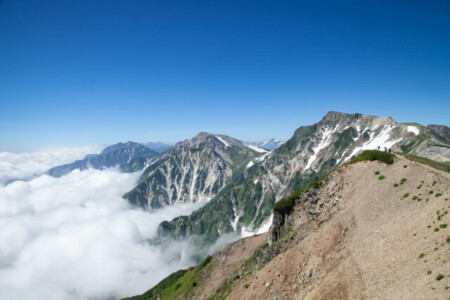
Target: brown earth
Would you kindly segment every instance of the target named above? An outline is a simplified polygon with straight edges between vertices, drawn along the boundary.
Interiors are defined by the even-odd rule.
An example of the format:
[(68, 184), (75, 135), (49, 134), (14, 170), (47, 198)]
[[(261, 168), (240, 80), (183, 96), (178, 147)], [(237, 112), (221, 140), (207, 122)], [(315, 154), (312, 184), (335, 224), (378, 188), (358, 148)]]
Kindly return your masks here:
[[(265, 240), (266, 234), (237, 241), (213, 257), (210, 270), (202, 275), (204, 284), (193, 290), (194, 294), (190, 294), (190, 299), (204, 299), (210, 297), (225, 282), (232, 282), (228, 299), (420, 299), (450, 299), (450, 226), (444, 227), (449, 223), (450, 197), (450, 174), (397, 156), (394, 164), (388, 165), (378, 162), (362, 162), (345, 166), (332, 173), (318, 190), (315, 198), (317, 202), (312, 209), (301, 197), (286, 223), (293, 229), (288, 237), (267, 248), (277, 247), (283, 251), (267, 263), (250, 272), (244, 271), (242, 265)], [(440, 281), (435, 278), (440, 274), (445, 275)], [(380, 174), (386, 178), (379, 179)], [(402, 178), (407, 180), (400, 184)]]
[[(363, 162), (346, 166), (333, 173), (321, 189), (317, 206), (319, 214), (312, 219), (299, 204), (294, 209), (294, 234), (286, 242), (288, 250), (274, 258), (261, 269), (235, 282), (233, 289), (228, 299), (450, 299), (450, 244), (447, 240), (450, 236), (450, 227), (442, 228), (438, 225), (449, 223), (450, 197), (450, 174), (398, 157), (393, 165), (388, 165), (378, 162)], [(444, 275), (444, 279), (436, 280), (438, 274)], [(407, 179), (404, 184), (399, 184), (402, 177)], [(382, 180), (378, 178), (381, 174), (386, 177)]]

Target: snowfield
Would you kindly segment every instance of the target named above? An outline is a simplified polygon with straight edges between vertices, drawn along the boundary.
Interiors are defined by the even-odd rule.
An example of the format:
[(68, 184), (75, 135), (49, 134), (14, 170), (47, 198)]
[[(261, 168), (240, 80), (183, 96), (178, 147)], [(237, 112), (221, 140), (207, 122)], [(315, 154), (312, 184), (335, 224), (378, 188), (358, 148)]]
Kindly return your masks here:
[(407, 126), (407, 132), (411, 132), (415, 134), (417, 136), (418, 136), (420, 132), (418, 128), (414, 126)]

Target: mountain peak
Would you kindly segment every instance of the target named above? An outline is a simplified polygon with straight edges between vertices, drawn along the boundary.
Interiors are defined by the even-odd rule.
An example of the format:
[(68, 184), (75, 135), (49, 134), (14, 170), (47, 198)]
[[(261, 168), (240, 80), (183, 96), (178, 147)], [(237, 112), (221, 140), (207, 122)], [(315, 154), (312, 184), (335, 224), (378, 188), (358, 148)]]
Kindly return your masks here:
[(178, 143), (155, 163), (146, 169), (137, 187), (130, 191), (125, 196), (132, 204), (153, 208), (187, 202), (205, 201), (215, 197), (224, 186), (230, 182), (234, 174), (242, 172), (248, 164), (263, 155), (266, 151), (255, 146), (243, 142), (225, 135), (213, 134), (206, 132), (201, 132), (192, 138)]
[(197, 135), (190, 139), (177, 143), (174, 148), (181, 149), (193, 147), (196, 147), (202, 143), (206, 143), (213, 147), (223, 147), (227, 148), (233, 146), (240, 148), (248, 148), (247, 144), (241, 141), (225, 135), (219, 134), (215, 134), (207, 132), (201, 132), (197, 134)]
[(350, 115), (350, 114), (337, 111), (328, 111), (326, 115), (325, 114), (324, 118), (330, 118), (338, 116)]
[(350, 114), (336, 111), (329, 111), (322, 119), (322, 121), (337, 121), (345, 119), (352, 119), (356, 120), (361, 118), (363, 114), (357, 113)]
[(59, 166), (53, 168), (48, 171), (48, 174), (54, 177), (60, 177), (74, 170), (75, 169), (84, 170), (89, 168), (100, 169), (112, 167), (119, 165), (122, 170), (129, 172), (139, 170), (143, 168), (147, 159), (156, 155), (157, 153), (144, 145), (129, 141), (125, 143), (119, 143), (107, 147), (99, 154), (92, 154), (88, 155), (82, 160), (78, 160), (72, 163)]
[(129, 141), (125, 143), (120, 142), (116, 144), (106, 147), (102, 152), (102, 154), (106, 154), (110, 152), (125, 148), (149, 148), (144, 145), (135, 142)]
[(210, 135), (214, 135), (212, 133), (206, 132), (202, 132), (198, 133), (195, 137), (194, 135), (194, 139), (196, 137), (205, 137)]

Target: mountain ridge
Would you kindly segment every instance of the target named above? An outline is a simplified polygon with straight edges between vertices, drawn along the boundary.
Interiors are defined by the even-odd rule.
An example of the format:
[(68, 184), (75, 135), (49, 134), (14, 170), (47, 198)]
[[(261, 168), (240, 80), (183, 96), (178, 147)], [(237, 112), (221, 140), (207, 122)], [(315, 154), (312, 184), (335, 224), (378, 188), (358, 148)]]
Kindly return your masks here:
[[(265, 223), (270, 217), (273, 204), (281, 198), (305, 187), (311, 182), (318, 179), (364, 150), (377, 148), (414, 154), (450, 163), (450, 141), (447, 137), (448, 127), (443, 126), (431, 133), (429, 128), (413, 123), (398, 123), (389, 117), (366, 116), (358, 113), (352, 114), (330, 111), (318, 123), (299, 127), (288, 141), (273, 151), (258, 158), (253, 165), (237, 176), (203, 207), (188, 216), (181, 216), (169, 221), (162, 222), (158, 230), (160, 237), (170, 236), (176, 238), (184, 238), (192, 234), (206, 234), (209, 240), (213, 241), (226, 232), (235, 232), (239, 233), (255, 231)], [(434, 136), (440, 136), (438, 141)]]

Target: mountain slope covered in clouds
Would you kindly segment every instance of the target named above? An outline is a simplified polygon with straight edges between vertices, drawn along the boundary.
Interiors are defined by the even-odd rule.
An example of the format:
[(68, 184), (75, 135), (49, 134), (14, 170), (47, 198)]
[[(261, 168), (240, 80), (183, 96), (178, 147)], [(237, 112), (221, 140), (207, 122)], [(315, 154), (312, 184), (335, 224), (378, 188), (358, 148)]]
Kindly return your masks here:
[(450, 162), (450, 149), (449, 128), (445, 126), (430, 126), (426, 127), (413, 123), (400, 124), (388, 117), (382, 118), (357, 114), (348, 114), (337, 112), (330, 112), (319, 122), (309, 126), (303, 126), (297, 129), (291, 139), (270, 153), (262, 156), (251, 166), (233, 178), (230, 183), (223, 188), (220, 193), (203, 207), (188, 216), (181, 216), (169, 222), (164, 222), (160, 225), (159, 232), (161, 236), (171, 236), (177, 238), (183, 238), (192, 234), (206, 234), (210, 240), (214, 240), (224, 233), (233, 231), (248, 234), (257, 230), (266, 224), (270, 219), (273, 204), (283, 197), (293, 192), (304, 188), (311, 182), (321, 177), (337, 166), (342, 164), (365, 149), (388, 149), (423, 156), (439, 161)]
[(131, 172), (139, 170), (143, 168), (150, 158), (156, 156), (158, 153), (147, 147), (141, 144), (130, 142), (125, 143), (120, 143), (107, 147), (99, 154), (93, 154), (87, 155), (84, 159), (75, 161), (75, 162), (52, 168), (48, 172), (49, 175), (55, 177), (60, 177), (67, 174), (76, 169), (83, 170), (89, 168), (100, 169), (112, 167), (119, 165), (122, 171)]
[(58, 148), (43, 150), (36, 152), (13, 153), (7, 152), (0, 152), (0, 168), (2, 171), (0, 174), (0, 185), (7, 184), (17, 180), (29, 180), (46, 172), (51, 168), (64, 164), (72, 162), (76, 160), (81, 159), (90, 153), (100, 153), (103, 147), (95, 146), (87, 146), (89, 147), (67, 148)]
[(234, 176), (241, 173), (255, 162), (258, 157), (265, 155), (267, 151), (250, 144), (222, 135), (206, 133), (201, 133), (191, 139), (178, 143), (145, 170), (137, 186), (129, 192), (124, 195), (131, 203), (146, 208), (155, 208), (182, 203), (188, 203), (207, 200), (212, 198), (228, 184)]

